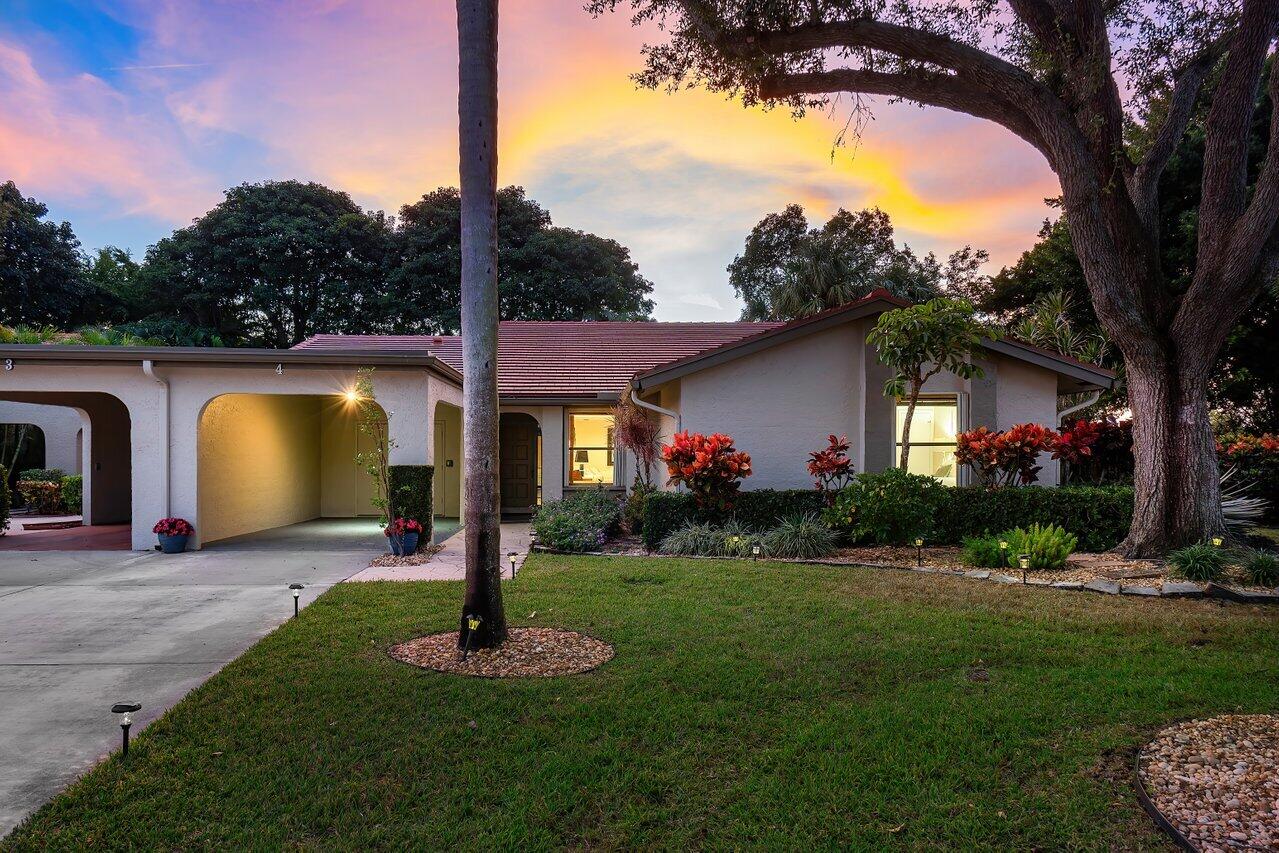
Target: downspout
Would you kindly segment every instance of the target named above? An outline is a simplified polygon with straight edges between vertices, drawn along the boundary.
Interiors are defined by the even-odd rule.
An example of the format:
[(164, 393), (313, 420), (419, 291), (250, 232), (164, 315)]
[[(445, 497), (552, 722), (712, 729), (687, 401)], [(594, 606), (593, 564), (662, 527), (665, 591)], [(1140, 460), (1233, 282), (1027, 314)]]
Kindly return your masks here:
[(1099, 398), (1102, 391), (1096, 390), (1089, 395), (1084, 401), (1074, 406), (1068, 408), (1057, 413), (1058, 424), (1060, 424), (1065, 417), (1095, 404)]
[(170, 387), (168, 381), (156, 373), (153, 360), (145, 358), (142, 362), (142, 370), (145, 375), (159, 384), (164, 388), (164, 408), (162, 425), (163, 437), (163, 450), (161, 454), (161, 475), (163, 484), (162, 495), (164, 511), (164, 517), (170, 517), (170, 478), (169, 473), (171, 449), (170, 434)]
[[(638, 389), (632, 382), (630, 398), (636, 405), (643, 409), (665, 416), (672, 418), (675, 422), (676, 426), (675, 430), (677, 433), (682, 431), (682, 418), (679, 412), (664, 408), (645, 401), (638, 394)], [(682, 490), (682, 486), (677, 486), (677, 491)]]

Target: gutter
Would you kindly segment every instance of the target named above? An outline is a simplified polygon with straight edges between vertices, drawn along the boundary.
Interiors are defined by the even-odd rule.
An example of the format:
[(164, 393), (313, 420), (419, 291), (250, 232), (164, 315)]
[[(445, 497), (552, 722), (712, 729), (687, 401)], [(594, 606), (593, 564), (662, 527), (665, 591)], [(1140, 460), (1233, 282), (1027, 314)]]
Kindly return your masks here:
[(171, 447), (170, 386), (167, 380), (155, 372), (155, 362), (151, 359), (143, 359), (142, 364), (142, 372), (164, 388), (164, 410), (162, 427), (164, 445), (161, 457), (161, 473), (163, 485), (163, 490), (162, 494), (165, 518), (170, 517), (170, 465)]
[(632, 393), (631, 398), (634, 403), (641, 408), (662, 415), (672, 418), (676, 423), (676, 432), (682, 431), (682, 417), (678, 412), (655, 405), (644, 400), (636, 393)]

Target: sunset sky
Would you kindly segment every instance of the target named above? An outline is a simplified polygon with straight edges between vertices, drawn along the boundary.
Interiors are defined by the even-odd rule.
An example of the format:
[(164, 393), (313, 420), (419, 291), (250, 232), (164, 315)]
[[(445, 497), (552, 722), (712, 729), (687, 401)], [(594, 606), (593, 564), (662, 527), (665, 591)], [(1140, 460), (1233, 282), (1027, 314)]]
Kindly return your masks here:
[[(274, 178), (312, 179), (348, 192), (364, 207), (393, 211), (439, 185), (457, 182), (456, 35), (452, 0), (205, 0), (0, 0), (0, 176), (50, 205), (52, 217), (69, 220), (87, 249), (115, 243), (142, 255), (148, 245), (215, 205), (229, 185)], [(994, 270), (1030, 246), (1058, 185), (1037, 152), (994, 125), (936, 110), (880, 102), (858, 148), (832, 148), (847, 110), (794, 122), (786, 111), (762, 112), (702, 91), (640, 92), (627, 76), (641, 67), (639, 48), (649, 34), (632, 29), (625, 14), (593, 20), (575, 0), (505, 0), (501, 20), (500, 182), (521, 184), (562, 224), (622, 241), (656, 287), (657, 315), (663, 320), (732, 319), (739, 309), (724, 271), (754, 222), (790, 202), (803, 203), (812, 221), (842, 207), (880, 206), (891, 214), (901, 241), (943, 255), (967, 243), (991, 250)]]

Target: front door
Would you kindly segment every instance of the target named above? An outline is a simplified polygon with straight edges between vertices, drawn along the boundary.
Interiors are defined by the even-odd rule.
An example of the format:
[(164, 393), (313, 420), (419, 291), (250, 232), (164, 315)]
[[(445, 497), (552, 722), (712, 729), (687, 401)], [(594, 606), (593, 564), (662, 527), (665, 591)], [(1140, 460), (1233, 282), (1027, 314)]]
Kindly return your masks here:
[(531, 514), (536, 508), (537, 473), (536, 451), (539, 428), (535, 419), (525, 414), (512, 413), (501, 415), (499, 434), (499, 484), (502, 514)]

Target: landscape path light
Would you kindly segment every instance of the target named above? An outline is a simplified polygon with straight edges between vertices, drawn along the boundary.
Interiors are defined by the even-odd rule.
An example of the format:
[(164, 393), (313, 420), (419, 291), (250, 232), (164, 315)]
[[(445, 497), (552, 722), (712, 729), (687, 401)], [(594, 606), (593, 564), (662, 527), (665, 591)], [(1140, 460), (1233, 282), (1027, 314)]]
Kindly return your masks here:
[(757, 561), (761, 553), (761, 546), (757, 543), (753, 544), (751, 549), (752, 553), (753, 560)]
[(122, 758), (128, 758), (130, 730), (133, 720), (131, 716), (142, 708), (139, 702), (123, 702), (114, 704), (111, 709), (112, 714), (121, 714), (119, 724), (122, 731)]
[(1025, 584), (1027, 580), (1027, 571), (1030, 566), (1030, 554), (1021, 554), (1019, 557), (1019, 563), (1022, 575), (1022, 583)]
[(1219, 536), (1214, 536), (1211, 541), (1215, 547), (1220, 547), (1223, 543), (1223, 538)]
[(304, 590), (304, 585), (296, 582), (289, 585), (289, 589), (291, 590), (294, 604), (294, 618), (299, 617), (299, 600), (302, 588)]
[(917, 550), (917, 566), (922, 568), (922, 548), (925, 541), (920, 537), (915, 538), (915, 546)]
[(515, 580), (516, 572), (517, 552), (513, 551), (508, 553), (509, 564), (510, 562), (511, 576), (512, 580)]

